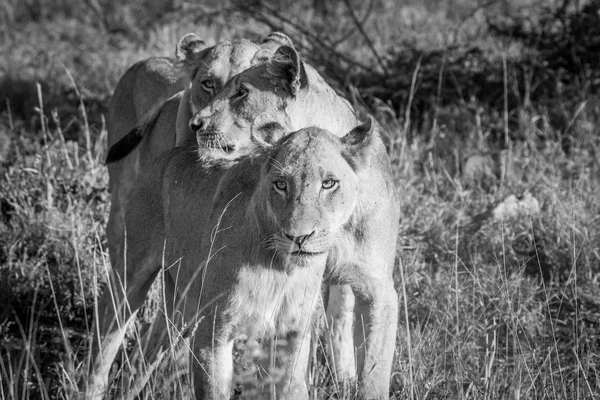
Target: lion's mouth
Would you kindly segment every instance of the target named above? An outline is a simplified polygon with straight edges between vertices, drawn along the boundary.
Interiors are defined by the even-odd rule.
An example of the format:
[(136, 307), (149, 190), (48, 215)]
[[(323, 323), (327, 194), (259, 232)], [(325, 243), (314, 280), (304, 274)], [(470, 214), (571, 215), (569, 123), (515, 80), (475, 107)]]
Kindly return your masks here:
[(288, 253), (293, 256), (300, 257), (309, 257), (314, 256), (321, 255), (325, 252), (313, 252), (301, 250), (298, 250), (296, 251)]
[(197, 134), (197, 138), (198, 144), (202, 147), (209, 149), (215, 149), (224, 151), (226, 153), (232, 153), (235, 149), (235, 144), (227, 138), (221, 133), (217, 131), (198, 131)]

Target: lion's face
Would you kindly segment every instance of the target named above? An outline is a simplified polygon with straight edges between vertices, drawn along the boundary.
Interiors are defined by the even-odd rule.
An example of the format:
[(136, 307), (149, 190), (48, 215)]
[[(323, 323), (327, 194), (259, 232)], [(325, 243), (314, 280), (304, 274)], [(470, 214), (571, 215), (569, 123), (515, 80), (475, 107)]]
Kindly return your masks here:
[(273, 147), (279, 150), (270, 155), (263, 169), (260, 189), (265, 193), (266, 206), (264, 211), (272, 232), (265, 241), (268, 247), (287, 258), (319, 256), (328, 252), (353, 214), (357, 205), (359, 180), (358, 175), (372, 152), (368, 149), (374, 146), (372, 124), (370, 123), (359, 126), (345, 137), (339, 138), (324, 130), (317, 128), (306, 128), (280, 140), (280, 144)]
[(275, 113), (285, 111), (284, 98), (276, 93), (268, 80), (261, 77), (265, 70), (264, 65), (258, 65), (233, 78), (222, 91), (218, 93), (209, 105), (194, 116), (190, 124), (200, 127), (196, 132), (196, 139), (201, 148), (223, 153), (222, 156), (242, 153), (250, 143), (250, 133), (252, 125), (256, 116), (266, 112)]
[(194, 114), (204, 107), (214, 98), (215, 94), (222, 90), (227, 81), (233, 76), (249, 68), (252, 59), (261, 47), (245, 39), (240, 40), (226, 41), (212, 47), (193, 50), (186, 53), (182, 52), (181, 63), (184, 69), (184, 74), (187, 78), (190, 91), (190, 107)]
[[(176, 55), (179, 61), (179, 66), (183, 76), (187, 78), (187, 83), (189, 99), (189, 107), (192, 114), (196, 114), (207, 105), (217, 94), (223, 90), (227, 82), (233, 77), (254, 65), (265, 62), (280, 46), (287, 47), (292, 46), (291, 40), (285, 35), (279, 32), (273, 32), (258, 45), (244, 39), (225, 41), (212, 47), (207, 47), (201, 39), (195, 34), (188, 34), (182, 37), (177, 44)], [(208, 144), (212, 144), (209, 136)], [(221, 141), (223, 147), (227, 146)]]
[(202, 151), (209, 149), (213, 151), (217, 157), (235, 156), (244, 152), (251, 142), (250, 132), (257, 116), (266, 113), (270, 114), (275, 121), (282, 123), (287, 120), (289, 126), (289, 118), (286, 113), (288, 103), (292, 101), (299, 101), (297, 95), (299, 90), (308, 86), (303, 65), (294, 49), (288, 46), (281, 46), (271, 57), (236, 76), (223, 88), (207, 106), (194, 115), (190, 122), (190, 126), (196, 133), (197, 141)]

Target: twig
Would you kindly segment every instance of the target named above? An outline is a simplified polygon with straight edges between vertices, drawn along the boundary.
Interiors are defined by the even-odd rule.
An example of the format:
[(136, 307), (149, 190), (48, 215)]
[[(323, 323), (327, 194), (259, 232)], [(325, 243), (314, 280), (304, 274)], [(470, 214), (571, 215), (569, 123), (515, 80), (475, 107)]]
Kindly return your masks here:
[(422, 57), (421, 55), (417, 62), (412, 78), (411, 83), (411, 87), (409, 93), (409, 97), (405, 113), (404, 130), (405, 137), (409, 137), (410, 122), (411, 108), (415, 90), (416, 82), (421, 63)]
[(409, 376), (409, 380), (410, 384), (409, 387), (410, 399), (413, 400), (415, 399), (414, 386), (414, 374), (413, 370), (414, 360), (412, 353), (412, 347), (410, 330), (410, 326), (408, 306), (408, 298), (406, 288), (404, 264), (400, 257), (399, 262), (400, 273), (404, 312), (406, 331), (406, 335), (408, 355), (409, 363), (408, 362)]
[(386, 78), (389, 76), (387, 69), (383, 60), (376, 49), (372, 41), (365, 31), (362, 23), (358, 19), (351, 4), (350, 4), (349, 0), (343, 0), (355, 25), (367, 43), (368, 46), (376, 58)]
[[(260, 4), (261, 7), (271, 14), (272, 17), (290, 26), (304, 36), (312, 40), (329, 53), (333, 55), (337, 58), (347, 63), (355, 66), (369, 72), (373, 73), (373, 70), (367, 66), (336, 51), (332, 46), (327, 44), (318, 36), (298, 24), (283, 16), (276, 11), (263, 4)], [(240, 11), (253, 15), (256, 19), (268, 25), (273, 29), (286, 30), (271, 21), (267, 16), (249, 6), (239, 6)]]
[(491, 0), (481, 4), (480, 4), (475, 7), (466, 15), (461, 18), (461, 22), (458, 25), (453, 31), (453, 37), (456, 42), (458, 35), (463, 26), (480, 10), (487, 8), (501, 1), (497, 0)]
[[(352, 36), (355, 32), (354, 28), (349, 30), (349, 31), (342, 35), (343, 36), (331, 44), (334, 46), (332, 47), (336, 47)], [(367, 10), (364, 16), (361, 21), (360, 20), (361, 25), (365, 23), (369, 19), (372, 14), (372, 13), (374, 6), (374, 0), (370, 0)]]
[(64, 65), (63, 66), (72, 84), (72, 86), (79, 100), (79, 109), (82, 117), (84, 121), (84, 131), (86, 143), (86, 152), (88, 160), (90, 164), (94, 161), (91, 152), (91, 143), (90, 130), (84, 103), (81, 94), (69, 69)]
[(11, 109), (10, 102), (9, 98), (7, 96), (6, 101), (6, 108), (8, 113), (9, 125), (11, 132), (14, 132), (14, 126)]
[(45, 115), (44, 111), (42, 89), (40, 82), (36, 82), (37, 93), (38, 99), (38, 105), (37, 110), (39, 114), (40, 118), (41, 127), (44, 141), (44, 150), (46, 157), (47, 165), (50, 166), (51, 162), (50, 156), (48, 152), (48, 148), (52, 140), (51, 140)]
[(53, 120), (56, 125), (56, 129), (58, 134), (61, 145), (61, 149), (69, 170), (73, 170), (73, 165), (70, 158), (67, 147), (66, 146), (66, 142), (62, 130), (60, 126), (60, 120), (57, 112), (55, 108), (51, 113)]

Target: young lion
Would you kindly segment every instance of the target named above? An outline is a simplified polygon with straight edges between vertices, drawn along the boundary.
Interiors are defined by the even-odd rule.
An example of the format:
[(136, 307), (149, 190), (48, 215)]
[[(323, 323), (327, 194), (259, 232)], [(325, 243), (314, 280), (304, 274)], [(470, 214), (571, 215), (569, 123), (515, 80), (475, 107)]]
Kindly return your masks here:
[[(309, 350), (310, 324), (320, 303), (320, 290), (328, 259), (334, 257), (340, 262), (353, 253), (348, 247), (354, 245), (357, 229), (365, 216), (364, 205), (374, 186), (380, 185), (384, 177), (372, 170), (384, 148), (376, 125), (370, 120), (340, 138), (318, 128), (307, 128), (286, 136), (269, 145), (263, 140), (267, 130), (274, 141), (280, 136), (281, 128), (273, 123), (255, 126), (253, 134), (259, 149), (237, 160), (198, 164), (196, 153), (178, 147), (159, 161), (133, 193), (132, 201), (136, 206), (127, 210), (126, 223), (133, 228), (128, 231), (127, 261), (131, 268), (117, 268), (127, 273), (120, 278), (129, 282), (124, 299), (118, 290), (119, 315), (129, 316), (139, 308), (161, 262), (172, 266), (168, 272), (178, 283), (178, 293), (188, 301), (182, 309), (188, 325), (199, 323), (193, 341), (193, 361), (195, 392), (197, 399), (228, 398), (231, 389), (233, 341), (242, 337), (257, 338), (270, 337), (286, 338), (288, 355), (284, 367), (287, 375), (278, 384), (278, 398), (295, 399), (308, 398), (305, 376)], [(106, 334), (101, 355), (96, 355), (95, 370), (87, 398), (100, 398), (105, 387), (107, 374), (124, 334), (124, 326), (117, 330), (107, 318), (101, 329)], [(364, 328), (382, 329), (387, 342), (393, 345), (385, 351), (393, 353), (394, 333), (387, 325), (395, 325), (396, 310), (391, 303), (390, 308)], [(363, 275), (349, 266), (347, 278), (364, 284)], [(377, 353), (377, 362), (385, 362), (386, 355)], [(387, 185), (390, 196), (394, 196), (393, 185)], [(372, 391), (368, 397), (376, 397), (378, 393)], [(378, 223), (390, 224), (390, 219)]]
[[(360, 204), (361, 214), (351, 223), (355, 234), (346, 242), (348, 253), (343, 257), (329, 256), (326, 278), (331, 287), (327, 310), (330, 335), (329, 349), (337, 380), (358, 379), (361, 394), (368, 398), (384, 398), (388, 393), (396, 328), (397, 295), (393, 285), (392, 272), (395, 259), (399, 212), (399, 200), (395, 193), (392, 174), (387, 153), (381, 145), (372, 158), (370, 167), (361, 174), (372, 177), (368, 187), (360, 188), (370, 195), (364, 197)], [(343, 136), (356, 121), (352, 107), (334, 91), (313, 68), (303, 62), (293, 47), (281, 46), (267, 62), (253, 67), (234, 77), (206, 108), (195, 114), (189, 125), (196, 133), (200, 156), (206, 157), (208, 151), (215, 157), (234, 157), (251, 143), (250, 131), (257, 115), (267, 113), (273, 121), (287, 121), (294, 130), (309, 126), (316, 126), (328, 130), (337, 136)]]

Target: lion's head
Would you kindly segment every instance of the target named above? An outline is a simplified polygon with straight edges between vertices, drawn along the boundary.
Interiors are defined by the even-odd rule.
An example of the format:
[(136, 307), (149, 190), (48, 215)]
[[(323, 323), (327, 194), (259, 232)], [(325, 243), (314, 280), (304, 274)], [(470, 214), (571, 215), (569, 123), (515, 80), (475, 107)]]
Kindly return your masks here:
[[(357, 206), (359, 191), (359, 174), (368, 167), (371, 158), (378, 148), (380, 139), (371, 119), (340, 138), (325, 130), (313, 127), (306, 128), (279, 139), (275, 144), (269, 145), (262, 138), (264, 129), (260, 128), (252, 130), (252, 139), (269, 152), (262, 169), (257, 202), (260, 212), (257, 226), (263, 226), (262, 232), (268, 232), (264, 242), (270, 250), (287, 259), (322, 255), (328, 252), (334, 243), (340, 239), (340, 232), (352, 217)], [(268, 128), (268, 134), (273, 136), (273, 125)]]
[(338, 137), (344, 134), (358, 123), (349, 102), (337, 95), (334, 91), (313, 68), (303, 62), (294, 48), (288, 44), (279, 47), (271, 57), (255, 57), (253, 67), (233, 77), (206, 107), (194, 115), (190, 121), (190, 129), (195, 132), (201, 153), (206, 154), (207, 150), (216, 157), (234, 157), (245, 152), (251, 143), (250, 132), (257, 116), (267, 112), (275, 122), (289, 125), (294, 131), (309, 126), (315, 126), (329, 131)]
[(259, 45), (245, 39), (237, 39), (224, 41), (214, 46), (208, 47), (196, 34), (190, 33), (185, 35), (177, 42), (176, 55), (181, 72), (186, 81), (186, 85), (190, 90), (190, 109), (194, 114), (207, 105), (216, 94), (220, 91), (231, 77), (249, 68), (258, 59), (263, 59), (271, 55), (276, 48), (282, 45), (291, 45), (290, 39), (282, 33), (273, 32)]

